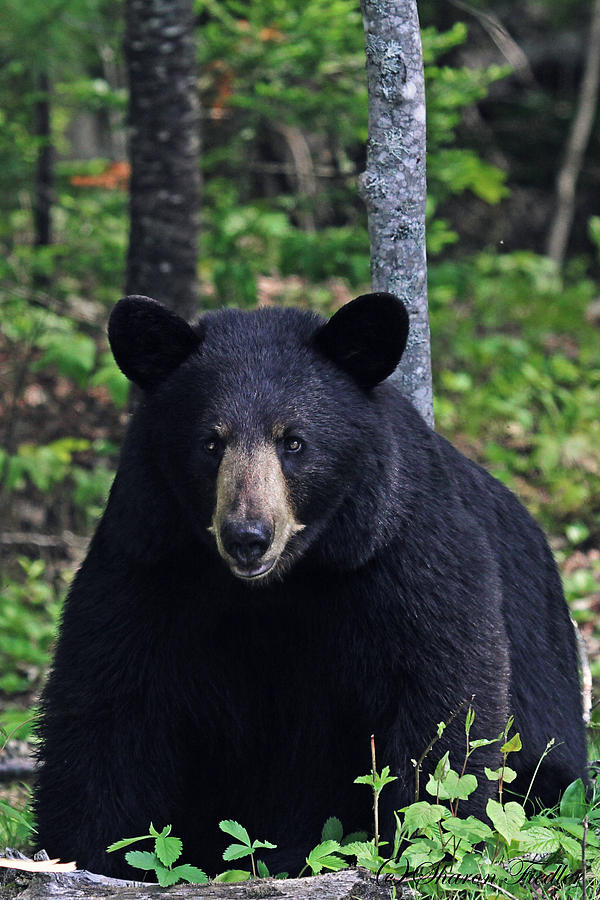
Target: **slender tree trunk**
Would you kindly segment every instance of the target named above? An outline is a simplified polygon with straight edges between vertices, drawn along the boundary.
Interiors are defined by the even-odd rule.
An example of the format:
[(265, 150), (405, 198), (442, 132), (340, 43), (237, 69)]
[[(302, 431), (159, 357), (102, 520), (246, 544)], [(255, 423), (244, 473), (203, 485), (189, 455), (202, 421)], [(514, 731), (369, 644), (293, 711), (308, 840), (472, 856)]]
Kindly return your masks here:
[(34, 200), (34, 221), (35, 247), (49, 246), (52, 242), (51, 215), (54, 180), (53, 175), (53, 156), (51, 139), (50, 104), (50, 82), (47, 73), (42, 73), (37, 80), (38, 99), (35, 104), (35, 135), (38, 141), (38, 148), (35, 175)]
[(127, 264), (126, 293), (152, 295), (188, 320), (196, 319), (198, 306), (196, 277), (200, 190), (199, 153), (199, 109), (196, 72), (192, 0), (125, 0), (126, 26), (125, 51), (130, 85), (129, 138), (131, 169), (130, 205), (131, 212), (130, 239)]
[(367, 206), (371, 249), (371, 270), (373, 289), (392, 292), (403, 299), (410, 314), (410, 333), (407, 347), (398, 370), (391, 376), (429, 424), (433, 425), (432, 391), (426, 269), (425, 229), (426, 182), (425, 97), (422, 52), (416, 0), (361, 0), (365, 31), (369, 109), (369, 136), (367, 148), (367, 167), (360, 179), (359, 188)]
[(600, 77), (600, 0), (595, 0), (592, 9), (588, 45), (580, 88), (576, 113), (574, 117), (568, 139), (563, 163), (557, 179), (556, 200), (556, 210), (547, 241), (547, 255), (561, 266), (564, 262), (575, 211), (576, 187), (597, 109)]

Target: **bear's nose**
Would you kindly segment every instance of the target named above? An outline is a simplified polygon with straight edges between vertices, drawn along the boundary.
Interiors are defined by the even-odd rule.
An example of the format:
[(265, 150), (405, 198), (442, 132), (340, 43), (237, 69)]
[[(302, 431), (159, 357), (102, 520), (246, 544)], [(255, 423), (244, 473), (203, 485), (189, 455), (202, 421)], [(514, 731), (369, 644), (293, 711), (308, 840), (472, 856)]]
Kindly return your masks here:
[(264, 555), (271, 543), (273, 535), (272, 529), (266, 522), (248, 520), (246, 521), (233, 521), (225, 522), (221, 529), (221, 541), (228, 554), (242, 566), (248, 566)]

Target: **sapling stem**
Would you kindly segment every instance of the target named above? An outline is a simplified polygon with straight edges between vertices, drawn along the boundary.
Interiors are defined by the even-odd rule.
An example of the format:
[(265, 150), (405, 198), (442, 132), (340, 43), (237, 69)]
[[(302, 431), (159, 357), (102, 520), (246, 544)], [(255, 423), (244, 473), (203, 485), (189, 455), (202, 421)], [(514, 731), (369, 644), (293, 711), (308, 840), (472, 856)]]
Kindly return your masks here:
[(420, 782), (420, 775), (422, 768), (422, 764), (434, 746), (440, 738), (444, 730), (451, 724), (458, 714), (464, 707), (467, 703), (472, 702), (474, 695), (471, 698), (463, 700), (450, 715), (448, 719), (444, 724), (444, 728), (435, 735), (430, 742), (421, 756), (416, 762), (413, 759), (413, 764), (415, 767), (415, 802), (419, 802)]
[(545, 758), (555, 747), (559, 746), (559, 744), (555, 744), (555, 740), (553, 737), (547, 744), (537, 764), (530, 782), (527, 792), (523, 801), (523, 807), (525, 807), (532, 789), (536, 776), (541, 764)]
[(379, 811), (378, 809), (379, 793), (376, 788), (375, 783), (377, 775), (376, 761), (375, 738), (373, 733), (371, 739), (372, 775), (373, 773), (374, 788), (374, 828), (375, 846), (378, 853), (379, 849)]

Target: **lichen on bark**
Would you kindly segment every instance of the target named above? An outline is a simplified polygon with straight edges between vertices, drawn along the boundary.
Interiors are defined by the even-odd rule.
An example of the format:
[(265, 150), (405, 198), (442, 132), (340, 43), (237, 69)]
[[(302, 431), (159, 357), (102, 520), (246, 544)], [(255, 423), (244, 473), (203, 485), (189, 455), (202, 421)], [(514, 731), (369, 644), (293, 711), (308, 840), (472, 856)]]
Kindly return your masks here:
[(410, 317), (410, 333), (406, 350), (397, 371), (391, 376), (429, 424), (433, 425), (432, 394), (425, 241), (426, 176), (425, 97), (421, 42), (416, 0), (361, 0), (365, 33), (367, 79), (369, 98), (369, 129), (366, 170), (359, 180), (359, 190), (367, 206), (371, 249), (371, 273), (373, 290), (393, 292), (405, 302)]

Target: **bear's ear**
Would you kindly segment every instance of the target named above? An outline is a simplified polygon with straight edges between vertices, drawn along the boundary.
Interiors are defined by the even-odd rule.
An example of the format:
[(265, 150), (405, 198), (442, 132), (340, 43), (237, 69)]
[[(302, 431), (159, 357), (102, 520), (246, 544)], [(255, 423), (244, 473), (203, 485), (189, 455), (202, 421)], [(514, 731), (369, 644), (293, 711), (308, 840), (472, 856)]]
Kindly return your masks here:
[(119, 367), (128, 378), (143, 389), (152, 388), (166, 378), (201, 342), (201, 333), (196, 331), (183, 319), (153, 299), (141, 296), (129, 296), (120, 300), (114, 308), (109, 319), (108, 334), (112, 352)]
[(314, 340), (317, 347), (322, 353), (353, 377), (360, 386), (367, 389), (375, 386), (392, 373), (400, 360), (406, 344), (409, 326), (408, 314), (401, 300), (389, 293), (379, 292), (360, 296), (342, 307), (316, 334)]

